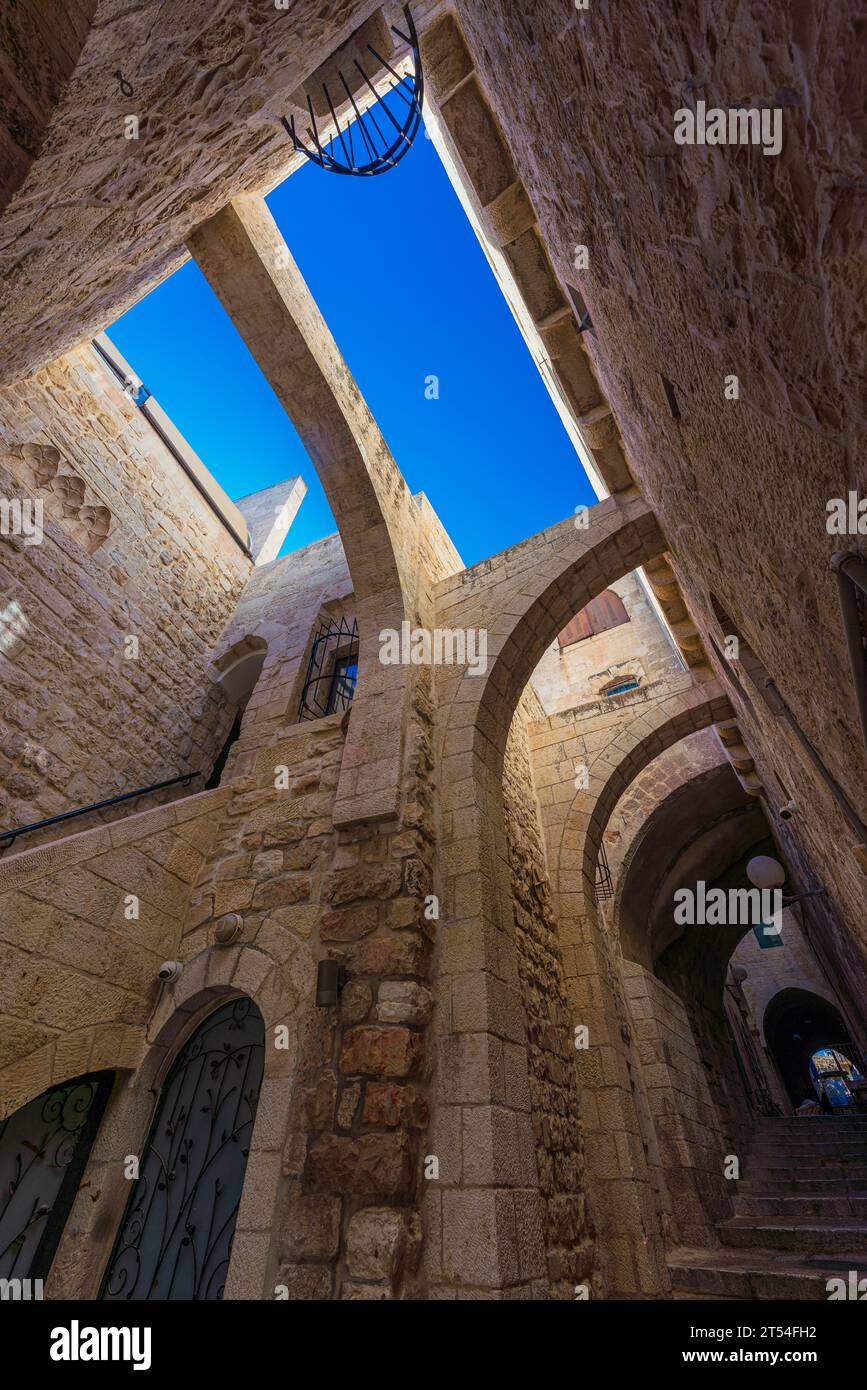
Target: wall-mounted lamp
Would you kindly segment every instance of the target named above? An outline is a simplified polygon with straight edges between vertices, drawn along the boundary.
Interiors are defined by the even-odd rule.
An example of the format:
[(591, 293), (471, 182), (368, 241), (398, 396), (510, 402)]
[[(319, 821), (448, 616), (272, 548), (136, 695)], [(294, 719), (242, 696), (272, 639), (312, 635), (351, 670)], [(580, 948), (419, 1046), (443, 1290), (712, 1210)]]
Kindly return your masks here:
[(317, 971), (316, 994), (315, 1002), (317, 1007), (334, 1007), (338, 1003), (339, 995), (347, 980), (347, 973), (342, 962), (332, 959), (323, 959), (318, 962)]
[[(782, 888), (786, 880), (786, 872), (782, 864), (771, 856), (759, 855), (750, 859), (746, 866), (746, 874), (751, 883), (761, 890), (777, 890)], [(803, 899), (826, 894), (826, 889), (818, 889), (808, 892), (782, 897), (782, 906), (788, 906)]]

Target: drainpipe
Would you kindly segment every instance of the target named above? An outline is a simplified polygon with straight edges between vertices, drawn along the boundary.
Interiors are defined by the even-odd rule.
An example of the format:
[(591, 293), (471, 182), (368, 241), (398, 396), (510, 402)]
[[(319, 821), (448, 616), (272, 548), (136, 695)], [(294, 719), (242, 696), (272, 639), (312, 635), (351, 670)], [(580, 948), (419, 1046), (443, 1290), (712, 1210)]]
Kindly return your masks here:
[(845, 632), (864, 742), (867, 748), (867, 655), (865, 651), (856, 588), (867, 596), (867, 560), (857, 554), (846, 552), (836, 552), (831, 558), (831, 567), (836, 576)]

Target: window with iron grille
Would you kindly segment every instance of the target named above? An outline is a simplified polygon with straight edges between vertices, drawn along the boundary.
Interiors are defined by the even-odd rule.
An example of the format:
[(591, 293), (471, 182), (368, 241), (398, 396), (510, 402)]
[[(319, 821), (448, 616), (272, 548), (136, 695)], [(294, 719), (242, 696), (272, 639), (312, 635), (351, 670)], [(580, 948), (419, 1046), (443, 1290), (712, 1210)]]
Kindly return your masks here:
[(309, 664), (301, 698), (299, 716), (301, 720), (318, 718), (347, 710), (354, 696), (357, 678), (358, 656), (358, 638), (357, 619), (350, 623), (343, 617), (338, 621), (332, 620), (321, 623), (313, 643)]

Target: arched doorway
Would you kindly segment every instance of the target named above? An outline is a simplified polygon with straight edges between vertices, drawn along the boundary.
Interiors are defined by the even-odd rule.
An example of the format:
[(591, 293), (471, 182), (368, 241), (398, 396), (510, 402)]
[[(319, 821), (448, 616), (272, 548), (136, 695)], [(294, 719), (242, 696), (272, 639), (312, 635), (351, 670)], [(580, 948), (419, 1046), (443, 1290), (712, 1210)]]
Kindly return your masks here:
[(252, 999), (234, 998), (206, 1017), (179, 1053), (163, 1085), (137, 1177), (106, 1274), (101, 1296), (108, 1301), (182, 1300), (213, 1301), (222, 1299), (264, 1067), (264, 1022)]
[(804, 1100), (816, 1100), (816, 1093), (810, 1075), (810, 1059), (820, 1048), (837, 1047), (856, 1064), (860, 1059), (850, 1034), (837, 1008), (819, 995), (801, 989), (787, 989), (774, 996), (764, 1013), (763, 1030), (767, 1049), (777, 1066), (793, 1105), (796, 1109)]
[(45, 1279), (50, 1269), (113, 1084), (114, 1072), (106, 1071), (84, 1075), (53, 1086), (0, 1122), (0, 1276), (4, 1279)]
[(205, 791), (219, 786), (231, 750), (240, 737), (244, 713), (264, 667), (268, 648), (267, 642), (259, 636), (247, 635), (229, 648), (215, 663), (215, 669), (220, 673), (217, 682), (230, 704), (237, 707), (233, 723), (205, 784)]

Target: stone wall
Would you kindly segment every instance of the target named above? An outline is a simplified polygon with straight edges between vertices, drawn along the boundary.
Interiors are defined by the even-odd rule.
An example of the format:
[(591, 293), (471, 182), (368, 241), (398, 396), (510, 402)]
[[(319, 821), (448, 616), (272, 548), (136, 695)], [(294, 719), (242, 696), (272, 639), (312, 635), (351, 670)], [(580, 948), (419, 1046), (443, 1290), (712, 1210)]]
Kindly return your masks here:
[(539, 814), (531, 773), (526, 726), (528, 718), (542, 713), (538, 702), (529, 690), (513, 720), (504, 767), (504, 791), (518, 968), (527, 1026), (527, 1053), (529, 1068), (529, 1116), (536, 1153), (536, 1168), (545, 1211), (545, 1274), (535, 1287), (556, 1298), (575, 1298), (575, 1285), (584, 1285), (596, 1295), (600, 1292), (599, 1269), (595, 1257), (592, 1212), (588, 1210), (584, 1152), (580, 1121), (580, 1089), (573, 1033), (574, 1024), (567, 997), (557, 923), (552, 910), (551, 892)]
[[(721, 1055), (717, 1067), (697, 1039), (688, 1008), (675, 991), (633, 961), (623, 960), (624, 981), (640, 1065), (641, 1084), (648, 1103), (656, 1138), (658, 1163), (669, 1206), (668, 1240), (698, 1248), (717, 1244), (715, 1224), (733, 1215), (724, 1173), (726, 1155), (744, 1155), (744, 1126), (733, 1126), (720, 1083), (725, 1071)], [(716, 1039), (717, 1047), (732, 1049), (729, 1039)]]
[(96, 0), (20, 0), (9, 7), (0, 27), (0, 71), (3, 79), (0, 100), (0, 212), (23, 181), (44, 143), (52, 118), (81, 52), (96, 6)]
[(177, 954), (190, 893), (209, 851), (217, 813), (227, 794), (220, 789), (127, 817), (123, 822), (87, 831), (7, 858), (0, 866), (0, 941), (3, 963), (0, 1010), (0, 1113), (4, 1116), (49, 1086), (89, 1070), (134, 1068), (144, 1054), (145, 1026), (159, 995), (158, 967)]
[[(249, 560), (89, 348), (83, 346), (30, 379), (0, 392), (0, 496), (43, 501), (45, 534), (41, 544), (27, 544), (21, 535), (0, 535), (0, 647), (6, 697), (0, 716), (0, 824), (14, 827), (196, 769), (208, 774), (232, 719), (232, 710), (209, 675), (210, 652), (236, 603), (251, 568)], [(137, 642), (137, 655), (128, 656), (130, 638)]]
[[(852, 490), (867, 496), (867, 471), (854, 442), (863, 423), (852, 373), (864, 317), (853, 274), (859, 225), (853, 200), (858, 164), (852, 97), (861, 87), (855, 5), (750, 8), (725, 0), (709, 17), (698, 7), (672, 15), (634, 1), (563, 15), (558, 7), (536, 6), (532, 14), (506, 0), (459, 0), (457, 11), (486, 97), (494, 108), (559, 283), (573, 286), (594, 325), (581, 339), (621, 431), (628, 465), (662, 524), (689, 611), (705, 642), (721, 639), (711, 599), (717, 598), (766, 665), (801, 728), (864, 822), (867, 756), (859, 726), (830, 555), (836, 548), (859, 549), (861, 537), (835, 538), (826, 531), (826, 504)], [(812, 913), (811, 932), (833, 975), (852, 981), (852, 998), (867, 998), (864, 876), (851, 848), (865, 837), (844, 816), (790, 728), (768, 710), (752, 691), (752, 710), (737, 700), (743, 733), (775, 806), (779, 805), (778, 773), (802, 808), (797, 823), (782, 832), (804, 888), (812, 874), (828, 888), (830, 911)], [(699, 99), (712, 106), (775, 104), (782, 112), (783, 149), (777, 158), (755, 149), (675, 145), (674, 111)], [(575, 246), (588, 247), (588, 269), (575, 269)], [(723, 395), (728, 375), (739, 378), (738, 399)]]

